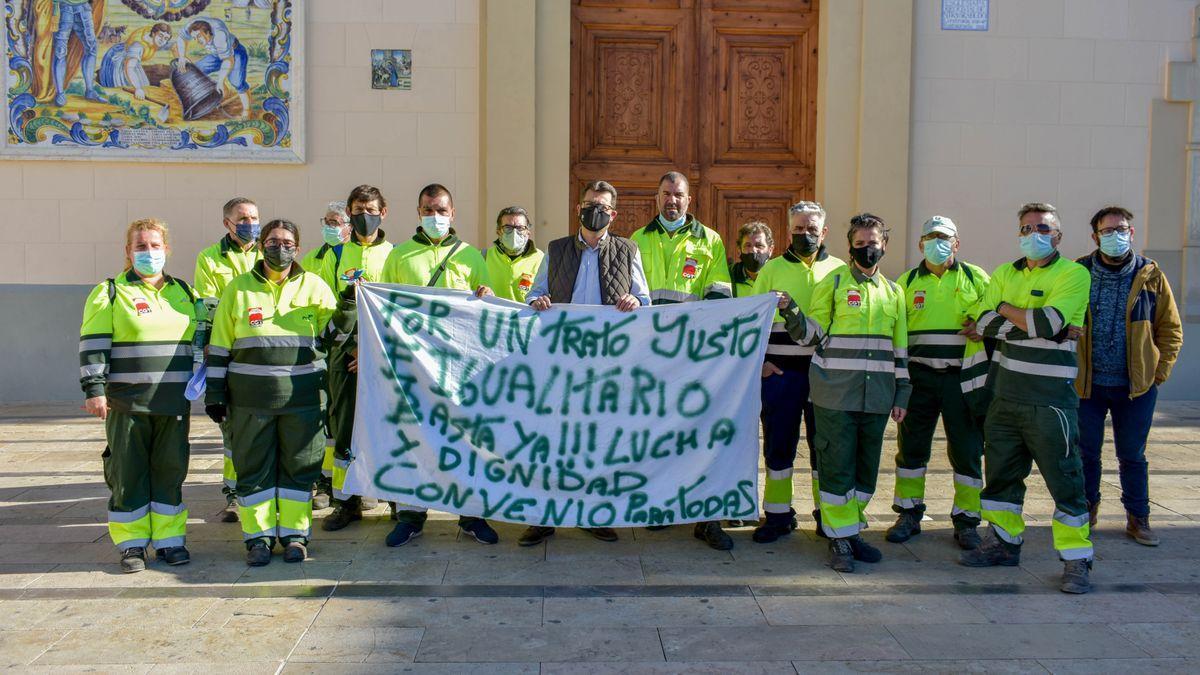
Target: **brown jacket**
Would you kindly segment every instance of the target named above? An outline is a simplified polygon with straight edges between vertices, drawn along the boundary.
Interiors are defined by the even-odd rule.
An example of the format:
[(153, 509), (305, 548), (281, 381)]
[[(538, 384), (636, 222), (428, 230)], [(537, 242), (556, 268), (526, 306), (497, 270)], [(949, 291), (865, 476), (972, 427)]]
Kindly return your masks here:
[[(1156, 262), (1135, 253), (1135, 271), (1130, 294), (1126, 303), (1126, 347), (1131, 398), (1143, 395), (1154, 385), (1159, 385), (1167, 380), (1182, 347), (1183, 331), (1180, 316), (1169, 283)], [(1075, 384), (1077, 392), (1081, 398), (1090, 398), (1092, 382), (1092, 371), (1091, 308), (1089, 308), (1084, 332), (1078, 345), (1079, 371)], [(1078, 258), (1077, 262), (1091, 270), (1095, 262), (1095, 254)]]

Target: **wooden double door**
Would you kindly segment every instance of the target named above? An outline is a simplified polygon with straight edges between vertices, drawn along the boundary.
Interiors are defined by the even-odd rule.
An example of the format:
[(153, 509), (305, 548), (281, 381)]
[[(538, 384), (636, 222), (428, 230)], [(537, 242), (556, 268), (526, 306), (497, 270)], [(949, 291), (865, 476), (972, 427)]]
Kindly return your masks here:
[(722, 234), (731, 255), (738, 227), (749, 220), (762, 220), (773, 226), (777, 252), (787, 245), (787, 207), (798, 200), (814, 198), (818, 38), (817, 0), (572, 0), (571, 67), (571, 182), (574, 196), (591, 179), (609, 180), (619, 191), (617, 234), (629, 234), (657, 215), (654, 198), (660, 175), (674, 169), (690, 177), (692, 201), (690, 212)]

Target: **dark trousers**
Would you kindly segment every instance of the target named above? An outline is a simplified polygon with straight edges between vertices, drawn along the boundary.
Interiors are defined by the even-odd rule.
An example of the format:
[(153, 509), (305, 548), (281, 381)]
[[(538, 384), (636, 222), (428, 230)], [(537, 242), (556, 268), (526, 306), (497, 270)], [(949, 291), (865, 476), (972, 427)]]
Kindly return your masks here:
[(105, 423), (107, 447), (102, 457), (105, 481), (111, 492), (108, 504), (108, 518), (110, 535), (119, 549), (143, 548), (150, 544), (159, 549), (183, 545), (188, 513), (182, 501), (182, 486), (187, 474), (190, 451), (188, 437), (190, 416), (133, 414), (110, 410)]
[(808, 358), (804, 358), (803, 369), (789, 370), (763, 378), (761, 386), (763, 441), (763, 453), (767, 471), (764, 499), (764, 508), (767, 524), (782, 525), (789, 523), (795, 512), (793, 508), (793, 469), (800, 437), (800, 427), (803, 420), (809, 453), (810, 468), (813, 472), (814, 498), (816, 503), (817, 479), (813, 449), (814, 429), (814, 410), (809, 398)]
[(890, 415), (863, 412), (834, 410), (817, 406), (815, 410), (817, 422), (815, 445), (821, 482), (819, 495), (822, 529), (829, 538), (845, 538), (857, 535), (867, 523), (865, 512), (876, 488), (883, 438)]
[(1148, 465), (1145, 456), (1147, 438), (1152, 422), (1157, 396), (1157, 387), (1153, 386), (1143, 395), (1130, 400), (1128, 387), (1110, 387), (1093, 385), (1090, 398), (1079, 400), (1080, 449), (1083, 461), (1086, 497), (1089, 504), (1100, 503), (1101, 459), (1106, 415), (1111, 414), (1121, 489), (1121, 501), (1127, 513), (1140, 517), (1149, 516)]

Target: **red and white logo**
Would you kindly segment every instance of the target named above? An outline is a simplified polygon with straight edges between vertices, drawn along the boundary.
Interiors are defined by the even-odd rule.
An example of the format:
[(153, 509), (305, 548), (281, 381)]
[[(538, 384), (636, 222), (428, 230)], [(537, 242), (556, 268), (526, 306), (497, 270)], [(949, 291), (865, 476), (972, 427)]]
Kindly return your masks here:
[(924, 306), (925, 302), (925, 291), (919, 290), (915, 291), (913, 301), (913, 310), (922, 310)]
[(697, 273), (697, 260), (691, 257), (687, 257), (682, 271), (682, 277), (686, 279), (692, 279), (696, 277)]
[(249, 309), (248, 316), (249, 325), (253, 327), (261, 327), (263, 324), (263, 315), (261, 307), (254, 307)]
[(532, 285), (533, 280), (531, 275), (527, 273), (522, 273), (518, 286), (521, 291), (526, 292), (530, 290)]
[(134, 306), (138, 315), (143, 315), (151, 313), (151, 308), (146, 299), (139, 297), (134, 297), (133, 302)]
[(856, 289), (847, 289), (847, 304), (851, 307), (860, 307), (862, 302), (860, 291)]

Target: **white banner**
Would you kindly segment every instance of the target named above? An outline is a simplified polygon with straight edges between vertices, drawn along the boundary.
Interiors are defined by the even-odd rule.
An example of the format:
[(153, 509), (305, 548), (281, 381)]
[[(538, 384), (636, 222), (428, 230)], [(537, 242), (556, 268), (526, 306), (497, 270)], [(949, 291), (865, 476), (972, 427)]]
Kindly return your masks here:
[(756, 517), (760, 372), (775, 305), (773, 295), (635, 309), (627, 314), (602, 306), (560, 305), (541, 314), (522, 304), (494, 298), (480, 300), (463, 291), (367, 283), (358, 292), (359, 368), (353, 452), (343, 491), (455, 513), (517, 523), (573, 527), (635, 526)]

